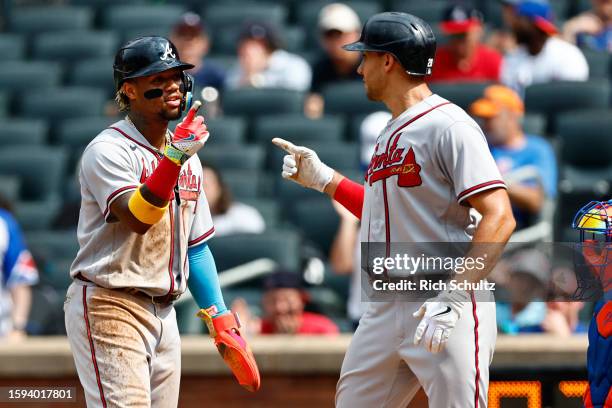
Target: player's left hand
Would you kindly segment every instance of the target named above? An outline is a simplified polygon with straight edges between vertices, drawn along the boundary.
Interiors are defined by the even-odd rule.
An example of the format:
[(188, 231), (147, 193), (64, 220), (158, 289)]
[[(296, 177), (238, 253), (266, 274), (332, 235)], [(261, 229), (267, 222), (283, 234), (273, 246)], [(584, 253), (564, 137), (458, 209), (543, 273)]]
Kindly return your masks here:
[(201, 149), (209, 138), (209, 133), (202, 116), (196, 116), (198, 110), (201, 105), (201, 101), (195, 101), (185, 118), (176, 126), (175, 131), (172, 136), (171, 144), (166, 147), (165, 154), (167, 157), (179, 165), (181, 165), (187, 160)]
[(444, 349), (452, 331), (460, 317), (464, 303), (471, 300), (470, 295), (464, 291), (446, 291), (433, 298), (427, 300), (412, 316), (422, 319), (416, 329), (413, 342), (416, 345), (423, 343), (425, 348), (432, 353), (438, 353)]
[(233, 312), (226, 313), (212, 317), (202, 308), (197, 316), (204, 320), (219, 352), (241, 386), (252, 392), (258, 391), (260, 384), (260, 375), (256, 361), (250, 348), (240, 331), (240, 325), (239, 320)]

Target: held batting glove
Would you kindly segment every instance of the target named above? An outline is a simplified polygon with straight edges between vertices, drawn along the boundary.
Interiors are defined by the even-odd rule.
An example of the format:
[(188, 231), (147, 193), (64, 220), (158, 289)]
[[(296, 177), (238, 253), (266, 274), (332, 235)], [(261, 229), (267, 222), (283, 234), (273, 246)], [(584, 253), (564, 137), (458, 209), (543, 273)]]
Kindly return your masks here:
[(170, 144), (166, 146), (165, 155), (176, 164), (180, 166), (188, 160), (193, 155), (202, 148), (209, 137), (209, 133), (205, 124), (203, 116), (195, 116), (198, 110), (201, 105), (201, 101), (196, 101), (184, 119), (176, 127)]
[(414, 341), (415, 346), (423, 343), (425, 348), (432, 353), (437, 353), (443, 350), (449, 338), (452, 331), (460, 317), (464, 303), (472, 301), (469, 292), (457, 290), (455, 291), (446, 291), (442, 292), (437, 296), (426, 301), (412, 316), (422, 319), (415, 330)]
[(260, 385), (260, 375), (256, 361), (250, 348), (240, 332), (240, 323), (237, 314), (231, 312), (218, 315), (212, 317), (205, 309), (201, 309), (197, 315), (207, 324), (210, 335), (214, 340), (215, 345), (226, 364), (231, 370), (240, 385), (252, 392), (258, 391)]
[(334, 170), (327, 166), (320, 160), (315, 151), (302, 146), (296, 146), (290, 142), (280, 138), (274, 138), (271, 142), (288, 153), (283, 160), (282, 177), (293, 181), (305, 187), (314, 189), (322, 193), (325, 188), (331, 181), (334, 174)]

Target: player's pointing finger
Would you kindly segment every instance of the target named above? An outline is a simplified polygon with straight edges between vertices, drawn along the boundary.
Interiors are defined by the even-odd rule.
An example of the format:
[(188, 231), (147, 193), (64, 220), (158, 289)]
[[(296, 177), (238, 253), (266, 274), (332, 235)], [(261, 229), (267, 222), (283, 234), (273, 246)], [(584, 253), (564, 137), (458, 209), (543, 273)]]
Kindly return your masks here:
[(198, 110), (202, 104), (199, 100), (196, 100), (193, 104), (193, 105), (188, 112), (188, 113), (183, 121), (183, 123), (187, 123), (192, 122)]
[(281, 138), (272, 138), (272, 143), (284, 150), (288, 153), (293, 154), (294, 154), (298, 153), (297, 148), (294, 144), (288, 141)]

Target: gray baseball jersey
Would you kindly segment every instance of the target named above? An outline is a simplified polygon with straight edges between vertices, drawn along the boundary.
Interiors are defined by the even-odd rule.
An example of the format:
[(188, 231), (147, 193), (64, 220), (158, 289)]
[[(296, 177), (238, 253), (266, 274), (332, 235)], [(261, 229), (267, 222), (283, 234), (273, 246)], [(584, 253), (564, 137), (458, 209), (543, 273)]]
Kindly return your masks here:
[[(360, 239), (364, 242), (469, 242), (480, 218), (479, 214), (466, 203), (466, 198), (488, 189), (505, 187), (480, 128), (462, 109), (437, 95), (432, 95), (391, 120), (379, 136), (366, 176)], [(496, 337), (495, 311), (494, 302), (467, 302), (444, 350), (437, 354), (430, 353), (422, 345), (416, 346), (411, 342), (420, 319), (411, 316), (422, 303), (397, 300), (390, 302), (372, 302), (363, 316), (345, 358), (337, 388), (336, 403), (338, 407), (405, 407), (421, 385), (427, 393), (431, 407), (485, 407), (487, 402), (488, 372)]]
[(202, 187), (202, 168), (198, 156), (194, 155), (183, 166), (179, 177), (177, 200), (172, 200), (165, 216), (144, 235), (139, 235), (117, 221), (110, 211), (111, 204), (121, 195), (136, 190), (153, 171), (163, 156), (159, 151), (150, 145), (131, 123), (122, 120), (103, 131), (87, 146), (82, 156), (79, 177), (82, 199), (77, 232), (80, 248), (71, 268), (71, 277), (79, 273), (99, 286), (107, 288), (137, 288), (153, 296), (169, 294), (179, 294), (185, 291), (188, 275), (187, 248), (206, 241), (213, 236), (214, 230), (209, 207)]

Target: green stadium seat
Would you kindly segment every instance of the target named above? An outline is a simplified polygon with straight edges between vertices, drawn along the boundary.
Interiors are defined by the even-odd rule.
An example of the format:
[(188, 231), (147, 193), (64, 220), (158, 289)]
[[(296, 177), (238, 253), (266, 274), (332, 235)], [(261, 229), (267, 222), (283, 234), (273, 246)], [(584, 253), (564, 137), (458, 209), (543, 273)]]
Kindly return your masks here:
[[(203, 321), (196, 316), (200, 309), (193, 298), (188, 300), (184, 300), (182, 299), (174, 305), (179, 333), (182, 335), (192, 334), (191, 335), (203, 334), (205, 325)], [(225, 300), (225, 293), (224, 298)]]
[(392, 3), (392, 10), (409, 13), (419, 17), (433, 26), (442, 20), (444, 11), (448, 5), (446, 1), (437, 1), (435, 0), (426, 2), (410, 0), (394, 0)]
[(287, 19), (287, 10), (283, 5), (270, 3), (236, 2), (217, 2), (206, 7), (201, 12), (210, 28), (210, 32), (214, 35), (216, 29), (228, 26), (239, 26), (247, 21), (258, 21), (267, 22), (281, 28)]
[(9, 100), (9, 96), (7, 92), (4, 92), (0, 90), (0, 118), (2, 118), (6, 116), (8, 116), (9, 105), (8, 100)]
[(345, 81), (328, 85), (323, 90), (322, 94), (325, 102), (324, 108), (325, 114), (347, 114), (352, 115), (369, 113), (386, 109), (383, 103), (377, 102), (373, 102), (367, 99), (365, 89), (362, 81)]
[(241, 198), (240, 201), (257, 209), (261, 214), (265, 221), (266, 225), (266, 229), (271, 229), (279, 227), (281, 222), (281, 215), (280, 206), (279, 202), (271, 198)]
[(273, 173), (274, 192), (274, 196), (281, 204), (281, 212), (283, 217), (288, 215), (289, 208), (295, 205), (295, 203), (308, 200), (320, 198), (320, 193), (317, 191), (303, 187), (292, 181), (282, 178), (281, 173), (281, 165), (279, 165)]
[(537, 135), (544, 135), (546, 132), (546, 117), (540, 114), (528, 113), (524, 115), (522, 123), (523, 131), (528, 134)]
[(25, 236), (26, 244), (32, 253), (37, 257), (41, 257), (48, 260), (75, 258), (79, 248), (77, 239), (76, 230), (68, 231), (36, 231), (26, 232)]
[(24, 37), (18, 34), (12, 33), (0, 33), (0, 55), (2, 55), (4, 61), (17, 60), (21, 60), (25, 55), (26, 46)]
[(223, 93), (222, 100), (224, 114), (252, 116), (268, 114), (289, 113), (301, 113), (303, 108), (304, 94), (297, 91), (282, 89), (252, 89), (247, 88), (243, 89), (228, 90)]
[(547, 116), (547, 131), (551, 134), (555, 134), (557, 117), (562, 113), (572, 110), (600, 109), (607, 108), (610, 101), (610, 84), (608, 80), (590, 80), (585, 82), (563, 81), (532, 85), (526, 88), (525, 95), (525, 103), (527, 111), (531, 113), (541, 113)]
[[(318, 32), (317, 28), (320, 11), (325, 5), (336, 2), (332, 0), (324, 0), (320, 1), (305, 1), (296, 3), (296, 16), (297, 24), (307, 29), (307, 45), (311, 48), (317, 48), (319, 45)], [(382, 8), (379, 3), (375, 1), (350, 0), (341, 2), (352, 8), (360, 18), (362, 24), (371, 16), (382, 11)]]
[(289, 230), (276, 230), (274, 231), (267, 231), (261, 234), (243, 234), (220, 237), (213, 237), (209, 244), (214, 255), (216, 264), (219, 272), (241, 265), (248, 262), (262, 258), (267, 258), (271, 259), (280, 265), (291, 270), (298, 270), (300, 262), (299, 256), (300, 240), (296, 232)]
[(589, 79), (604, 79), (608, 78), (610, 70), (612, 67), (612, 59), (609, 53), (605, 52), (589, 50), (582, 50), (583, 53), (587, 61), (589, 68)]
[(272, 138), (279, 137), (289, 140), (297, 144), (305, 144), (315, 142), (337, 142), (341, 140), (344, 132), (345, 124), (343, 118), (336, 116), (325, 116), (316, 120), (309, 119), (300, 114), (287, 114), (285, 115), (271, 115), (258, 117), (255, 121), (253, 129), (253, 137), (254, 141), (265, 145), (269, 144)]
[(39, 62), (12, 61), (0, 63), (0, 90), (11, 91), (23, 91), (25, 86), (30, 91), (46, 88), (56, 87), (60, 84), (62, 72), (60, 63), (37, 61)]
[[(241, 33), (241, 25), (224, 25), (214, 30), (212, 41), (212, 52), (221, 55), (236, 56), (238, 41)], [(291, 52), (298, 52), (304, 49), (306, 33), (302, 27), (284, 27), (279, 29), (282, 40), (282, 48)]]
[(179, 5), (155, 5), (151, 4), (133, 5), (122, 5), (109, 6), (103, 11), (102, 18), (102, 27), (123, 32), (140, 29), (155, 29), (170, 28), (178, 21), (187, 8)]
[(81, 31), (79, 32), (62, 32), (44, 33), (37, 36), (34, 41), (32, 54), (33, 58), (41, 60), (55, 60), (63, 62), (73, 62), (89, 58), (107, 57), (111, 58), (116, 52), (118, 48), (119, 37), (116, 33), (109, 31)]
[(144, 27), (133, 29), (129, 29), (122, 31), (121, 40), (121, 44), (127, 43), (127, 42), (140, 37), (147, 36), (160, 36), (168, 38), (171, 32), (171, 26), (163, 25), (158, 26)]
[(61, 201), (56, 199), (52, 199), (50, 200), (31, 202), (24, 201), (15, 203), (15, 215), (21, 227), (25, 231), (42, 231), (50, 229), (52, 223), (59, 211), (61, 206)]
[(264, 174), (261, 172), (255, 172), (251, 170), (223, 170), (222, 177), (224, 182), (230, 190), (232, 195), (237, 201), (241, 201), (245, 199), (254, 199), (260, 195), (260, 187)]
[(32, 118), (41, 118), (56, 121), (70, 118), (98, 116), (103, 114), (106, 99), (104, 91), (95, 88), (77, 87), (67, 87), (56, 89), (48, 89), (42, 90), (37, 93), (35, 98), (24, 98), (21, 102), (19, 109), (20, 114), (25, 117)]
[(58, 147), (38, 146), (32, 146), (28, 148), (27, 155), (27, 160), (24, 156), (23, 148), (18, 146), (0, 148), (0, 175), (19, 176), (21, 185), (20, 198), (25, 201), (42, 201), (54, 199), (59, 199), (60, 191), (63, 180), (67, 155), (66, 150)]
[(61, 122), (57, 128), (55, 141), (57, 144), (71, 148), (83, 148), (97, 135), (111, 124), (117, 121), (115, 119), (103, 116), (97, 116), (99, 117), (76, 118), (67, 119)]
[(303, 233), (306, 238), (327, 256), (334, 238), (336, 234), (339, 222), (339, 217), (334, 209), (330, 200), (328, 197), (320, 197), (316, 199), (304, 200), (298, 201), (289, 211), (289, 220)]
[(15, 145), (41, 145), (45, 143), (49, 130), (48, 124), (43, 120), (39, 120), (33, 119), (25, 120), (17, 118), (11, 118), (0, 121), (0, 143), (3, 147)]
[(0, 175), (0, 198), (7, 200), (11, 203), (15, 203), (19, 198), (20, 184), (20, 178), (17, 176)]
[(94, 59), (88, 59), (76, 62), (72, 68), (68, 76), (68, 84), (72, 86), (95, 87), (105, 91), (109, 98), (114, 98), (115, 91), (114, 87), (113, 70), (113, 62), (112, 58), (99, 58)]
[[(236, 55), (211, 54), (205, 57), (205, 61), (215, 65), (225, 70), (228, 70), (235, 65), (239, 63)], [(214, 48), (214, 41), (213, 46)], [(235, 54), (235, 48), (234, 51)]]
[(207, 142), (207, 146), (217, 146), (219, 145), (230, 146), (243, 144), (245, 140), (246, 128), (246, 121), (244, 118), (237, 116), (222, 116), (224, 117), (211, 118), (206, 120), (206, 124), (211, 135), (209, 141)]
[(337, 143), (325, 142), (321, 142), (312, 144), (308, 146), (315, 151), (323, 162), (335, 169), (352, 170), (350, 169), (358, 170), (360, 162), (360, 146), (358, 143), (350, 142), (341, 142)]
[(48, 284), (61, 293), (66, 291), (73, 281), (70, 275), (70, 268), (75, 257), (66, 258), (54, 259), (46, 263), (41, 271), (41, 281)]
[(203, 164), (210, 164), (222, 171), (230, 169), (239, 170), (258, 170), (263, 169), (264, 157), (264, 150), (261, 146), (251, 145), (244, 145), (229, 149), (225, 146), (208, 147), (199, 151), (198, 154)]
[(64, 320), (63, 306), (66, 292), (55, 289), (46, 282), (41, 282), (41, 284), (37, 285), (32, 288), (32, 304), (26, 330), (29, 335), (66, 335)]
[(470, 105), (475, 101), (483, 96), (484, 89), (492, 83), (488, 82), (463, 82), (461, 83), (434, 83), (430, 84), (430, 87), (433, 92), (450, 101), (467, 111)]
[(87, 7), (69, 6), (33, 6), (29, 7), (18, 7), (14, 8), (9, 24), (11, 32), (27, 34), (33, 34), (50, 31), (86, 30), (92, 27), (93, 21), (93, 10)]

